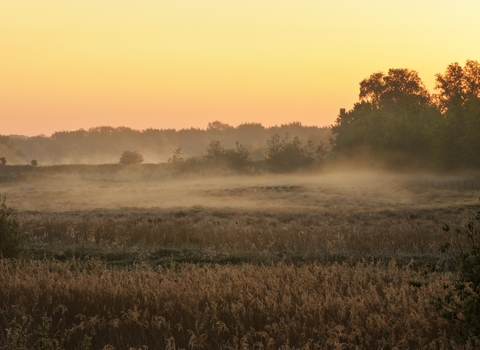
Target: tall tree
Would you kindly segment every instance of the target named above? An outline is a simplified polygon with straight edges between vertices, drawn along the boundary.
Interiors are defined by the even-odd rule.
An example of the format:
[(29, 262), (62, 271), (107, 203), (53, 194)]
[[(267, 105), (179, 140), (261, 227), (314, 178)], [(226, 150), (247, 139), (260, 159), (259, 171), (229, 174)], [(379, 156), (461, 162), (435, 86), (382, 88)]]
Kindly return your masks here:
[(439, 91), (436, 97), (437, 102), (444, 113), (451, 108), (457, 108), (463, 105), (468, 99), (475, 98), (480, 98), (480, 65), (477, 61), (471, 60), (467, 60), (465, 65), (463, 68), (456, 62), (448, 65), (444, 74), (436, 74), (436, 82), (435, 89)]
[(380, 107), (395, 103), (401, 103), (403, 100), (408, 99), (419, 104), (426, 104), (430, 102), (430, 95), (416, 71), (407, 69), (389, 69), (388, 74), (381, 72), (374, 73), (369, 77), (360, 82), (360, 92), (359, 96), (360, 100), (364, 100)]
[(350, 154), (361, 148), (366, 149), (374, 154), (388, 156), (388, 159), (394, 159), (391, 154), (399, 154), (403, 156), (394, 158), (396, 163), (402, 158), (402, 162), (406, 163), (413, 160), (426, 159), (431, 152), (432, 146), (432, 133), (433, 125), (439, 120), (439, 115), (431, 100), (431, 96), (416, 71), (405, 69), (390, 69), (387, 74), (380, 72), (375, 73), (360, 82), (359, 102), (355, 104), (353, 109), (347, 112), (342, 110), (331, 130), (337, 136), (332, 142), (334, 152)]
[(467, 98), (471, 97), (480, 98), (480, 62), (472, 60), (467, 60), (464, 68), (465, 86), (465, 94)]
[(444, 74), (436, 74), (436, 82), (435, 89), (439, 91), (439, 93), (435, 95), (437, 102), (443, 112), (444, 112), (453, 106), (460, 106), (463, 102), (465, 96), (464, 91), (464, 84), (465, 78), (463, 68), (456, 62), (449, 65)]
[(462, 167), (476, 167), (480, 166), (480, 156), (478, 152), (480, 129), (480, 65), (477, 61), (467, 60), (464, 67), (460, 66), (457, 62), (448, 65), (444, 74), (437, 74), (435, 87), (438, 92), (435, 96), (438, 104), (444, 116), (443, 122), (443, 126), (439, 131), (437, 139), (437, 158), (441, 159), (444, 165), (449, 168)]

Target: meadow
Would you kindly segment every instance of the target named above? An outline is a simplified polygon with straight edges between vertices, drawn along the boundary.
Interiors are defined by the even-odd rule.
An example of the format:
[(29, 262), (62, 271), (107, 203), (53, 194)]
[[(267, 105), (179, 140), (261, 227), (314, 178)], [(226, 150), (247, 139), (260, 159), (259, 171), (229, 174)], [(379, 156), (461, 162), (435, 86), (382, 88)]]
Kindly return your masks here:
[(438, 186), (421, 186), (423, 182), (440, 184), (442, 178), (426, 174), (393, 174), (385, 172), (350, 171), (277, 175), (191, 174), (182, 176), (162, 167), (144, 165), (129, 167), (105, 166), (11, 167), (0, 174), (0, 189), (15, 213), (25, 237), (25, 249), (21, 259), (0, 260), (0, 329), (0, 342), (7, 349), (408, 349), (438, 349), (461, 348), (448, 338), (453, 328), (436, 311), (433, 302), (456, 276), (456, 267), (448, 256), (439, 252), (440, 245), (455, 238), (441, 228), (444, 223), (460, 227), (478, 211), (479, 189)]

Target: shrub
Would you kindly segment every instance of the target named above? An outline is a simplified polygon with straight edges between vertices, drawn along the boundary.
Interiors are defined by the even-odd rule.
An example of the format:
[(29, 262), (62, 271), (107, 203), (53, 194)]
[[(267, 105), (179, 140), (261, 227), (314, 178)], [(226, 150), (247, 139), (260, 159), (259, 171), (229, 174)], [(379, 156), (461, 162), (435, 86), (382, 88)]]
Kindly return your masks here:
[(19, 225), (17, 219), (13, 215), (13, 210), (5, 205), (6, 199), (5, 195), (1, 201), (0, 208), (0, 255), (7, 258), (16, 257), (20, 254), (23, 248), (23, 235), (19, 229)]
[(230, 167), (239, 171), (245, 170), (250, 162), (250, 154), (246, 147), (241, 144), (237, 140), (236, 147), (232, 149), (225, 150), (225, 157)]
[[(454, 336), (456, 341), (462, 344), (470, 342), (478, 341), (480, 337), (480, 210), (473, 220), (468, 221), (463, 228), (456, 228), (457, 239), (440, 247), (442, 252), (453, 251), (453, 257), (459, 269), (458, 277), (453, 283), (445, 285), (446, 295), (437, 298), (436, 305), (442, 316), (456, 326)], [(444, 230), (449, 231), (450, 229), (448, 225), (444, 224)]]
[(207, 152), (203, 159), (210, 165), (214, 165), (218, 166), (225, 165), (235, 170), (240, 171), (245, 171), (247, 167), (250, 162), (250, 156), (249, 152), (246, 147), (239, 143), (239, 141), (236, 142), (236, 147), (231, 149), (225, 149), (218, 140), (213, 140), (207, 148)]
[(142, 155), (135, 151), (124, 151), (120, 159), (119, 163), (122, 164), (126, 165), (131, 164), (138, 164), (142, 163), (144, 159)]
[(281, 139), (279, 135), (275, 133), (267, 142), (267, 150), (265, 156), (267, 165), (274, 171), (283, 172), (293, 171), (311, 165), (314, 161), (314, 152), (313, 143), (308, 143), (305, 147), (298, 137), (290, 138), (288, 133), (284, 139)]

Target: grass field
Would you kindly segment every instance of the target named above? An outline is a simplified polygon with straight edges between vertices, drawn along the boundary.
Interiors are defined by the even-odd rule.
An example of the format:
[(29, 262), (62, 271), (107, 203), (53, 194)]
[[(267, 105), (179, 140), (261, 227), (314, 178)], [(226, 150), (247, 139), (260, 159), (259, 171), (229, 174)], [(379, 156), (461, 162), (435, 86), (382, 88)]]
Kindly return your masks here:
[[(431, 301), (443, 292), (443, 285), (455, 277), (456, 267), (439, 252), (439, 245), (453, 238), (442, 230), (443, 222), (459, 227), (479, 209), (479, 190), (414, 186), (419, 175), (397, 175), (374, 172), (243, 176), (180, 176), (156, 169), (126, 168), (51, 169), (47, 167), (35, 173), (1, 174), (0, 192), (7, 197), (7, 204), (14, 208), (27, 243), (22, 260), (1, 260), (0, 319), (0, 342), (12, 349), (39, 347), (39, 339), (47, 338), (55, 349), (112, 349), (144, 348), (153, 349), (395, 349), (445, 349), (457, 346), (446, 339), (452, 328), (439, 315)], [(439, 179), (423, 174), (422, 179)]]

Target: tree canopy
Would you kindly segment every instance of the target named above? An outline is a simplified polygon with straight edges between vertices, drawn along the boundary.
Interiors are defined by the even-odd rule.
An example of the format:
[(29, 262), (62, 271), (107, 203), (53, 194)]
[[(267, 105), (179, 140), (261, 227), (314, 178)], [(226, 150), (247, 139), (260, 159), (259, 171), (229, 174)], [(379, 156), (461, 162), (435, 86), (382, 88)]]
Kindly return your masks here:
[(332, 133), (336, 136), (332, 141), (333, 153), (353, 156), (361, 150), (382, 158), (392, 165), (401, 166), (412, 164), (441, 167), (455, 166), (470, 167), (480, 167), (480, 140), (480, 64), (476, 61), (468, 60), (463, 68), (457, 63), (453, 63), (448, 66), (445, 73), (436, 75), (436, 86), (437, 94), (431, 96), (416, 71), (405, 69), (390, 69), (388, 73), (376, 72), (360, 82), (359, 100), (350, 111), (342, 110), (332, 127)]

